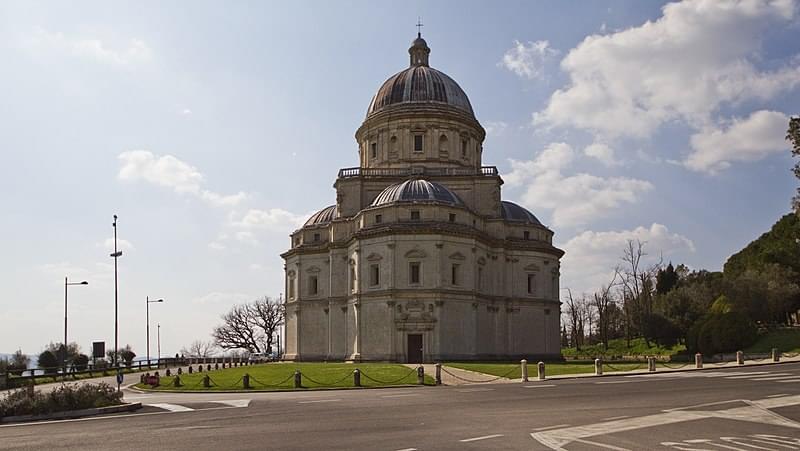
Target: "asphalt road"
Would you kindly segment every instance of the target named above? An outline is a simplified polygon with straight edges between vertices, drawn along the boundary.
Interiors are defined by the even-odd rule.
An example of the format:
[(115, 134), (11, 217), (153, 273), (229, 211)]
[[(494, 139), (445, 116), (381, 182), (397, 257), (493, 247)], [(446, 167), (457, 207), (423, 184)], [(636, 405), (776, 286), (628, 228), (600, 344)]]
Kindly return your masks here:
[(137, 413), (54, 422), (0, 426), (0, 449), (189, 449), (276, 449), (299, 450), (322, 449), (417, 450), (523, 449), (528, 450), (564, 449), (569, 450), (800, 450), (800, 362), (776, 365), (697, 371), (533, 382), (522, 384), (487, 384), (470, 386), (246, 394), (126, 394), (126, 399), (149, 404)]

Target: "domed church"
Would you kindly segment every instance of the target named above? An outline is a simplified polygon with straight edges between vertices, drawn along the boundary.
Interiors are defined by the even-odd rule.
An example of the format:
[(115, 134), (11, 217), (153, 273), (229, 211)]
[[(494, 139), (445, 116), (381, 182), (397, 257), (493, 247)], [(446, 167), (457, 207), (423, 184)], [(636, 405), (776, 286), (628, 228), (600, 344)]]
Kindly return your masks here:
[(291, 248), (284, 254), (286, 291), (285, 360), (312, 361), (326, 360), (420, 362), (558, 357), (560, 353), (559, 268), (563, 251), (552, 245), (553, 233), (525, 208), (501, 198), (502, 180), (495, 166), (482, 166), (484, 129), (477, 120), (467, 95), (451, 77), (429, 66), (430, 49), (419, 33), (409, 49), (410, 66), (386, 80), (370, 102), (364, 121), (354, 134), (359, 148), (359, 167), (340, 169), (335, 183), (336, 203), (315, 213), (301, 228), (291, 234)]

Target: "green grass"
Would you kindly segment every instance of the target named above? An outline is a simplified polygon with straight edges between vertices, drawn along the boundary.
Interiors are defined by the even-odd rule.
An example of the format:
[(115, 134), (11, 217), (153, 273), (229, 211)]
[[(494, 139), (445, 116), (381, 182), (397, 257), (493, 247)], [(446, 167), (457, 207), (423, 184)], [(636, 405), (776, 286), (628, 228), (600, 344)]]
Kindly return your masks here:
[(684, 345), (679, 345), (672, 347), (662, 347), (651, 342), (652, 346), (648, 347), (643, 338), (631, 339), (631, 346), (628, 347), (625, 339), (617, 339), (609, 340), (608, 350), (604, 350), (600, 344), (582, 346), (580, 352), (573, 348), (562, 348), (561, 352), (564, 357), (609, 356), (646, 356), (650, 355), (661, 356), (672, 356), (686, 349)]
[[(491, 362), (452, 362), (443, 364), (443, 365), (512, 379), (521, 378), (521, 365), (517, 362), (513, 363)], [(592, 373), (594, 372), (594, 363), (589, 362), (581, 363), (548, 362), (545, 368), (546, 376)], [(604, 365), (604, 371), (628, 371), (638, 369), (647, 369), (646, 363), (640, 362), (638, 363), (611, 363), (611, 367)], [(530, 378), (535, 378), (537, 374), (537, 362), (530, 362), (528, 365), (528, 373)]]
[[(287, 390), (294, 389), (294, 371), (299, 370), (302, 375), (302, 387), (308, 389), (331, 388), (353, 388), (353, 372), (357, 367), (361, 372), (361, 387), (372, 387), (417, 384), (416, 371), (399, 364), (365, 363), (267, 363), (252, 366), (214, 370), (207, 372), (180, 375), (182, 387), (173, 387), (172, 378), (162, 377), (160, 386), (154, 389), (159, 390), (202, 391), (243, 390), (242, 377), (246, 373), (250, 375), (250, 384), (253, 389), (262, 390)], [(209, 376), (212, 383), (210, 388), (203, 388), (202, 380), (205, 375)], [(426, 384), (433, 384), (435, 380), (429, 375), (425, 375)]]
[(780, 329), (778, 330), (770, 331), (758, 338), (757, 342), (743, 351), (746, 353), (770, 353), (772, 348), (776, 348), (780, 351), (794, 353), (800, 352), (800, 329)]

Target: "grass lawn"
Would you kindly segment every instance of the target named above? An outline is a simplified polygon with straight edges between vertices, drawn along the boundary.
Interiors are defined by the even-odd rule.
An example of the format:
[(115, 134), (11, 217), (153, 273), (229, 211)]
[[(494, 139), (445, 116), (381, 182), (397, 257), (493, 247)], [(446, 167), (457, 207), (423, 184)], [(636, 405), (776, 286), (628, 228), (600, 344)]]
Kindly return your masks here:
[[(250, 375), (250, 384), (252, 388), (262, 390), (281, 390), (294, 389), (294, 371), (299, 370), (302, 375), (302, 387), (309, 389), (334, 387), (339, 388), (353, 387), (353, 372), (357, 367), (361, 372), (361, 387), (372, 387), (417, 384), (416, 370), (397, 364), (367, 363), (267, 363), (252, 366), (214, 370), (207, 372), (180, 375), (182, 387), (174, 387), (171, 382), (171, 378), (161, 377), (162, 386), (155, 389), (160, 390), (205, 391), (243, 389), (242, 376), (246, 373)], [(203, 388), (202, 377), (208, 374), (213, 385), (209, 388)], [(425, 375), (426, 384), (432, 385), (434, 381), (431, 375)]]
[(795, 328), (793, 329), (781, 329), (768, 332), (760, 337), (753, 345), (744, 350), (745, 353), (770, 353), (772, 348), (776, 348), (782, 352), (796, 353), (800, 351), (800, 329)]
[[(485, 362), (452, 362), (443, 364), (443, 365), (512, 379), (521, 378), (521, 368), (519, 363)], [(590, 373), (594, 373), (594, 363), (589, 362), (579, 363), (570, 363), (552, 362), (546, 364), (545, 370), (546, 376), (552, 376), (557, 375)], [(647, 369), (646, 363), (642, 362), (640, 363), (612, 363), (611, 366), (604, 365), (604, 371), (628, 371), (638, 369)], [(535, 378), (537, 375), (537, 362), (529, 362), (528, 367), (529, 378)]]
[(573, 348), (562, 348), (561, 350), (563, 357), (574, 357), (597, 356), (607, 355), (612, 356), (646, 356), (650, 355), (665, 356), (670, 356), (685, 350), (685, 345), (677, 345), (673, 347), (661, 347), (652, 342), (649, 348), (643, 338), (631, 339), (631, 347), (628, 347), (625, 338), (609, 340), (608, 350), (604, 350), (600, 344), (582, 346), (580, 352)]

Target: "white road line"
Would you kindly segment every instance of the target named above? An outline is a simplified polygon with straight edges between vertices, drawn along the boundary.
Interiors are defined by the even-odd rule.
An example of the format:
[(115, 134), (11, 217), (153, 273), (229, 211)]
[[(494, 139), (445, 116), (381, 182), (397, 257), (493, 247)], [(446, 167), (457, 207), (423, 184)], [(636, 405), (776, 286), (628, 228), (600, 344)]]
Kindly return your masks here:
[(755, 376), (769, 375), (771, 373), (768, 371), (764, 371), (762, 372), (745, 372), (747, 373), (739, 372), (731, 373), (731, 375), (723, 377), (726, 379), (746, 379)]
[(625, 380), (621, 381), (611, 381), (595, 382), (595, 384), (620, 384), (627, 383), (642, 382), (640, 381)]
[(490, 388), (475, 388), (473, 389), (458, 389), (455, 391), (462, 393), (485, 392), (486, 391), (494, 391), (494, 389)]
[(604, 421), (618, 420), (621, 419), (630, 418), (630, 416), (626, 416), (622, 415), (624, 416), (618, 416), (606, 418), (605, 417)]
[(417, 449), (415, 448), (407, 448), (398, 450), (396, 451), (417, 451)]
[(175, 404), (163, 403), (154, 403), (152, 404), (143, 404), (144, 406), (148, 406), (160, 408), (166, 410), (173, 412), (181, 412), (194, 411), (194, 409), (180, 405)]
[(494, 438), (503, 437), (503, 434), (492, 434), (494, 435), (490, 435), (458, 440), (461, 442), (470, 442), (484, 440)]
[(556, 385), (552, 384), (548, 385), (527, 385), (522, 387), (525, 388), (543, 388), (552, 387), (556, 387)]
[(612, 450), (619, 451), (630, 451), (629, 449), (618, 447), (611, 445), (596, 442), (590, 441), (583, 439), (577, 439), (574, 441), (581, 443)]
[(536, 428), (532, 429), (535, 431), (542, 431), (546, 430), (551, 429), (561, 428), (571, 426), (568, 424), (560, 424), (556, 425), (548, 426), (544, 427)]
[(239, 400), (231, 400), (209, 401), (211, 402), (218, 403), (227, 405), (233, 407), (243, 408), (248, 407), (251, 401), (250, 399), (241, 399)]
[(406, 397), (410, 397), (419, 396), (419, 394), (397, 394), (395, 395), (390, 395), (380, 396), (383, 398), (393, 398)]
[[(112, 419), (116, 419), (143, 416), (161, 415), (168, 414), (179, 413), (181, 412), (161, 411), (156, 412), (134, 413), (127, 414), (107, 415), (71, 419), (51, 420), (23, 423), (0, 424), (0, 428), (21, 427), (29, 427), (60, 423), (65, 423), (91, 421), (102, 421)], [(234, 407), (225, 406), (205, 409), (201, 409), (204, 411), (217, 410), (234, 409)]]
[(767, 377), (763, 377), (753, 378), (749, 380), (756, 381), (769, 381), (783, 379), (792, 378), (796, 378), (800, 377), (800, 375), (788, 373), (777, 373), (779, 374), (774, 374)]
[(322, 403), (329, 402), (334, 402), (341, 401), (341, 399), (320, 399), (320, 400), (300, 401), (299, 404)]
[(772, 398), (785, 396), (789, 396), (789, 394), (785, 394), (781, 393), (782, 394), (775, 394), (767, 396), (767, 398)]

